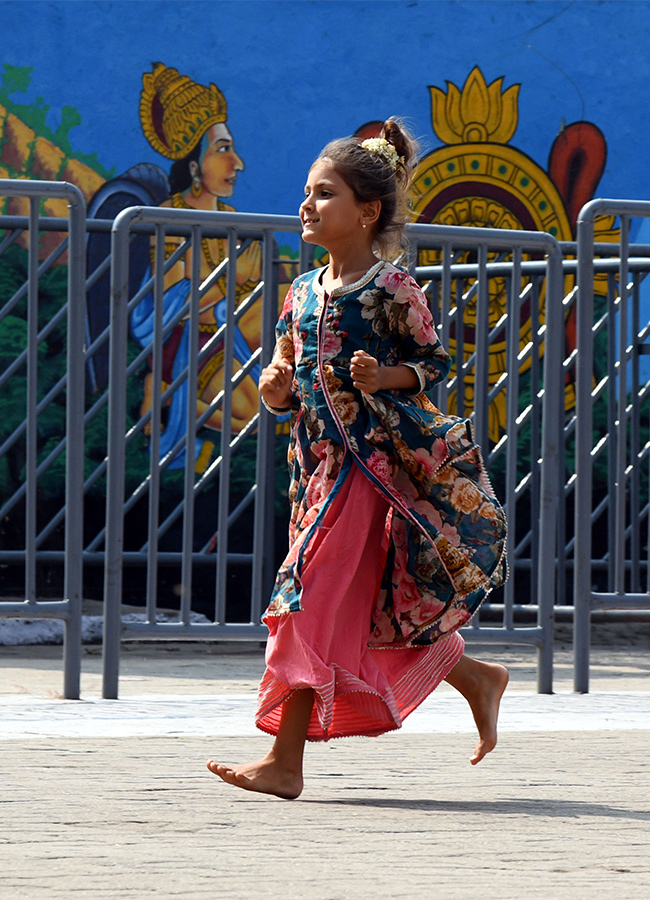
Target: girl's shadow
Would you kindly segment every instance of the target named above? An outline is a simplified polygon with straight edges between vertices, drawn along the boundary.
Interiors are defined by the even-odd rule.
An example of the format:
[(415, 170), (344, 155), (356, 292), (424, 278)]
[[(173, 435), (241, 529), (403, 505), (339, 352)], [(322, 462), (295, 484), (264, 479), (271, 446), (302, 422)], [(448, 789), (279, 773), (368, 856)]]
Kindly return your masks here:
[(629, 819), (641, 821), (650, 821), (650, 811), (637, 811), (600, 804), (568, 800), (540, 799), (525, 798), (488, 801), (451, 801), (413, 798), (348, 797), (343, 798), (302, 800), (307, 803), (375, 808), (414, 810), (437, 812), (474, 813), (496, 815), (528, 816), (533, 815), (547, 817), (577, 818), (586, 816)]

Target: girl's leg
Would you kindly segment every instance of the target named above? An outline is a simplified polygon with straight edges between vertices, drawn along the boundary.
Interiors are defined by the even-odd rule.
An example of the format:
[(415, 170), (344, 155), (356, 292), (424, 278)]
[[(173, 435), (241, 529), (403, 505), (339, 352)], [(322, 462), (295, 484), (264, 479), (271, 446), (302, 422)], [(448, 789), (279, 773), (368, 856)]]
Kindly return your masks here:
[(267, 756), (255, 763), (232, 767), (219, 764), (210, 759), (207, 763), (208, 769), (226, 782), (247, 790), (271, 794), (286, 799), (296, 799), (303, 790), (303, 757), (308, 728), (314, 701), (314, 693), (312, 689), (301, 689), (295, 691), (284, 703), (278, 733), (273, 745)]
[(479, 734), (479, 741), (469, 762), (475, 765), (497, 745), (497, 724), (500, 701), (509, 680), (508, 670), (502, 665), (482, 662), (463, 655), (454, 668), (450, 671), (445, 680), (462, 694), (468, 700)]

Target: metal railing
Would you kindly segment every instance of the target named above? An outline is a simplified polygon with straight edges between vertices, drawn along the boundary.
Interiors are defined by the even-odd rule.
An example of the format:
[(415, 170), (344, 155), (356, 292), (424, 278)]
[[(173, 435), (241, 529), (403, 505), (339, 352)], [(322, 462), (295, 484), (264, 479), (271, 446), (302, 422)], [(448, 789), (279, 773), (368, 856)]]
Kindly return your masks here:
[[(129, 638), (220, 639), (264, 640), (267, 631), (259, 620), (273, 581), (273, 497), (275, 477), (274, 452), (275, 419), (258, 408), (242, 429), (233, 435), (233, 394), (252, 369), (269, 363), (274, 343), (274, 328), (278, 312), (276, 232), (297, 231), (296, 218), (290, 217), (140, 207), (125, 210), (114, 221), (112, 242), (107, 513), (105, 542), (104, 639), (104, 697), (117, 697), (120, 640)], [(200, 248), (209, 233), (228, 243), (225, 257), (206, 280), (201, 281), (200, 251), (191, 254), (191, 272), (177, 310), (165, 320), (165, 273), (193, 248)], [(121, 623), (122, 569), (127, 554), (130, 562), (147, 564), (146, 622), (128, 626)], [(155, 270), (135, 296), (129, 297), (129, 244), (133, 227), (140, 223), (155, 227)], [(151, 408), (125, 435), (127, 377), (152, 353), (153, 390)], [(180, 565), (180, 610), (177, 622), (156, 622), (157, 597), (156, 576), (160, 563)], [(247, 622), (236, 624), (225, 621), (228, 567), (243, 564), (252, 568)], [(253, 303), (263, 298), (261, 344), (234, 373), (236, 325)], [(124, 473), (131, 440), (146, 424), (150, 424), (150, 471), (124, 501)], [(252, 240), (262, 243), (262, 277), (241, 304), (236, 305), (236, 266), (229, 265)], [(191, 622), (194, 565), (209, 565), (215, 570), (213, 623)], [(197, 389), (200, 367), (222, 342), (224, 389), (218, 392), (197, 418)], [(197, 480), (193, 445), (202, 426), (220, 412), (220, 451)], [(151, 295), (154, 321), (140, 355), (127, 367), (129, 319)], [(180, 458), (184, 473), (182, 498), (164, 521), (160, 523), (160, 479), (164, 470)], [(216, 330), (204, 346), (198, 346), (202, 301), (225, 274), (226, 288)], [(194, 510), (197, 498), (209, 487), (215, 488), (216, 528), (212, 540), (195, 550), (197, 526)], [(174, 381), (162, 392), (163, 342), (179, 326), (187, 343), (187, 364), (173, 371)], [(255, 449), (255, 476), (234, 509), (230, 494), (230, 482), (239, 451), (253, 444)], [(148, 532), (139, 550), (124, 550), (124, 523), (135, 503), (148, 497)], [(166, 401), (183, 405), (184, 423), (178, 441), (162, 450), (161, 409)], [(252, 547), (248, 553), (229, 553), (229, 531), (249, 506), (254, 508)], [(182, 519), (181, 549), (163, 554), (158, 541), (178, 519)], [(187, 237), (165, 261), (165, 243), (171, 230), (188, 229)]]
[[(84, 384), (84, 329), (87, 400), (84, 414), (82, 389), (67, 396), (71, 453), (66, 455), (66, 502), (35, 527), (32, 512), (23, 547), (0, 551), (0, 562), (25, 564), (26, 603), (0, 603), (0, 616), (57, 616), (67, 622), (65, 696), (78, 696), (81, 572), (103, 574), (104, 622), (104, 697), (118, 696), (120, 640), (263, 640), (267, 632), (259, 622), (275, 573), (273, 496), (286, 471), (275, 421), (255, 402), (247, 422), (237, 418), (237, 402), (271, 356), (281, 291), (296, 274), (313, 266), (313, 249), (301, 243), (297, 260), (278, 253), (278, 234), (300, 233), (299, 218), (144, 207), (127, 209), (113, 221), (37, 219), (36, 206), (28, 217), (0, 217), (5, 232), (0, 254), (25, 230), (30, 239), (29, 270), (21, 295), (36, 295), (39, 277), (53, 262), (35, 263), (38, 228), (72, 229), (56, 253), (70, 252), (69, 301), (57, 322), (69, 315), (67, 377), (57, 388)], [(552, 691), (553, 615), (574, 615), (568, 576), (575, 567), (576, 597), (586, 582), (581, 530), (568, 520), (575, 507), (577, 523), (585, 509), (584, 464), (571, 466), (585, 439), (584, 374), (591, 366), (584, 336), (579, 350), (564, 348), (565, 317), (576, 307), (576, 291), (568, 283), (577, 270), (618, 271), (628, 249), (609, 245), (607, 258), (587, 245), (562, 245), (544, 233), (416, 225), (409, 228), (413, 254), (406, 262), (427, 292), (443, 343), (455, 357), (451, 377), (432, 397), (440, 409), (470, 416), (509, 520), (509, 582), (490, 596), (464, 634), (468, 640), (528, 644), (538, 650), (538, 691)], [(24, 502), (33, 512), (38, 479), (66, 454), (65, 435), (49, 455), (41, 448), (20, 489), (0, 501), (12, 514)], [(33, 572), (44, 561), (67, 566), (63, 601), (37, 601)], [(3, 385), (37, 350), (54, 325), (34, 330), (33, 317), (26, 346), (0, 375)], [(125, 622), (121, 614), (127, 580), (132, 594), (136, 577), (142, 579), (143, 622)], [(49, 395), (30, 400), (19, 438), (33, 449), (39, 414), (46, 412)], [(232, 264), (254, 244), (260, 248), (260, 269), (244, 290)], [(565, 379), (576, 366), (583, 375), (576, 408), (566, 403)], [(260, 340), (246, 346), (240, 329), (256, 309), (262, 323)], [(4, 194), (47, 185), (46, 196), (70, 186), (11, 181)], [(112, 232), (112, 251), (92, 256), (92, 235)], [(610, 418), (595, 452), (617, 445), (615, 416)], [(615, 572), (617, 555), (591, 561), (593, 571)], [(650, 268), (642, 253), (627, 266), (640, 280)], [(172, 308), (168, 300), (180, 265), (185, 276)], [(206, 373), (221, 371), (221, 386), (204, 391)], [(610, 275), (612, 317), (618, 316), (615, 273)], [(205, 312), (217, 286), (218, 305), (208, 327)], [(610, 395), (619, 370), (613, 357), (607, 375)], [(625, 546), (643, 546), (627, 522)], [(202, 272), (216, 241), (223, 252)], [(65, 519), (66, 547), (53, 540)], [(21, 299), (0, 306), (0, 322)], [(589, 601), (589, 609), (612, 604), (600, 596)], [(578, 630), (585, 615), (584, 602), (575, 612)], [(285, 522), (277, 536), (278, 551), (286, 541)], [(105, 312), (87, 308), (104, 296)], [(84, 252), (91, 260), (84, 290)], [(85, 495), (87, 513), (83, 536), (81, 513)], [(609, 501), (605, 498), (595, 512), (598, 521)], [(603, 334), (609, 328), (600, 318), (596, 327)], [(168, 603), (172, 581), (177, 603)], [(168, 348), (173, 345), (174, 363), (170, 368)], [(647, 504), (638, 511), (647, 523)], [(621, 566), (629, 573), (634, 556)], [(646, 465), (647, 447), (638, 458)]]
[[(499, 593), (500, 603), (491, 595), (463, 635), (470, 640), (493, 640), (535, 645), (538, 650), (538, 691), (552, 691), (554, 597), (555, 591), (556, 549), (562, 398), (561, 380), (563, 359), (562, 256), (560, 245), (550, 234), (531, 232), (416, 225), (409, 228), (420, 255), (439, 248), (439, 265), (417, 267), (417, 278), (428, 286), (443, 344), (456, 351), (451, 380), (438, 388), (437, 405), (446, 412), (453, 396), (455, 413), (473, 416), (476, 436), (492, 473), (500, 464), (503, 476), (499, 492), (509, 520), (507, 559), (511, 576)], [(490, 427), (490, 413), (500, 402), (504, 421)], [(503, 362), (497, 371), (490, 372), (490, 356), (499, 353)], [(521, 396), (521, 370), (527, 370), (528, 396)], [(522, 440), (528, 446), (529, 466), (521, 465)], [(535, 624), (521, 624), (522, 610)], [(522, 340), (522, 323), (528, 322), (528, 331)], [(524, 256), (535, 257), (532, 265)]]
[[(13, 510), (20, 509), (24, 517), (24, 547), (19, 551), (0, 548), (0, 564), (20, 563), (24, 565), (24, 602), (0, 602), (0, 615), (5, 618), (58, 619), (64, 621), (64, 697), (74, 699), (79, 697), (81, 647), (84, 436), (84, 382), (85, 238), (86, 207), (83, 195), (73, 184), (39, 181), (0, 179), (0, 196), (27, 198), (29, 202), (26, 282), (11, 296), (1, 300), (0, 321), (7, 320), (21, 305), (25, 305), (25, 331), (15, 330), (17, 338), (15, 355), (0, 372), (0, 391), (6, 396), (13, 381), (24, 378), (26, 407), (24, 422), (4, 439), (0, 448), (0, 461), (11, 448), (20, 447), (24, 463), (23, 482), (11, 496), (0, 498), (0, 522)], [(43, 554), (39, 549), (53, 529), (52, 522), (42, 515), (39, 481), (61, 463), (65, 458), (65, 506), (58, 511), (57, 522), (65, 521), (62, 550)], [(39, 208), (40, 200), (60, 197), (68, 202), (67, 238), (39, 266), (39, 246), (42, 224)], [(67, 254), (67, 302), (51, 320), (39, 323), (39, 283), (65, 251)], [(54, 385), (48, 386), (46, 377), (47, 359), (39, 359), (39, 352), (49, 334), (57, 327), (67, 332), (65, 347), (66, 370)], [(63, 595), (60, 599), (38, 601), (36, 568), (45, 555), (60, 561), (64, 569)], [(39, 435), (39, 427), (54, 404), (65, 403), (65, 433), (48, 448)], [(11, 227), (11, 219), (4, 222), (7, 229), (0, 245), (0, 261), (22, 233), (23, 227)]]
[[(252, 639), (265, 636), (258, 619), (268, 594), (273, 569), (269, 553), (270, 464), (274, 422), (265, 412), (257, 413), (244, 430), (233, 437), (231, 423), (232, 391), (254, 363), (265, 364), (271, 356), (277, 304), (273, 280), (272, 233), (301, 230), (297, 217), (258, 216), (135, 207), (119, 215), (113, 226), (111, 346), (105, 587), (104, 696), (117, 697), (121, 638)], [(554, 569), (560, 384), (562, 360), (560, 343), (551, 341), (540, 365), (545, 331), (561, 332), (562, 286), (561, 253), (557, 242), (547, 234), (413, 225), (409, 234), (416, 252), (438, 247), (442, 254), (441, 272), (452, 275), (454, 252), (477, 252), (480, 260), (469, 290), (477, 310), (476, 347), (438, 401), (446, 409), (450, 390), (474, 380), (476, 437), (489, 448), (488, 412), (491, 398), (487, 385), (488, 356), (495, 329), (489, 322), (490, 251), (513, 255), (508, 305), (496, 328), (497, 337), (506, 334), (506, 356), (516, 373), (522, 360), (530, 358), (536, 378), (535, 402), (523, 416), (517, 406), (517, 376), (506, 370), (496, 389), (509, 397), (508, 423), (515, 448), (509, 458), (516, 461), (516, 438), (530, 417), (536, 419), (533, 472), (527, 474), (525, 488), (512, 479), (509, 500), (513, 514), (518, 491), (530, 490), (535, 497), (533, 521), (539, 528), (539, 540), (523, 542), (530, 550), (535, 579), (544, 582), (544, 590), (534, 585), (541, 602), (528, 605), (537, 618), (536, 625), (515, 627), (514, 587), (508, 588), (501, 625), (488, 626), (477, 618), (467, 636), (534, 644), (539, 648), (539, 690), (551, 690), (553, 592), (546, 583), (548, 571)], [(263, 278), (251, 296), (259, 291), (272, 300), (264, 305), (261, 346), (237, 375), (224, 366), (225, 389), (197, 419), (195, 400), (198, 368), (210, 345), (198, 350), (199, 319), (202, 299), (223, 272), (223, 263), (201, 284), (198, 255), (194, 253), (187, 300), (171, 321), (164, 321), (165, 272), (178, 260), (175, 253), (163, 264), (167, 228), (190, 228), (192, 233), (177, 254), (201, 245), (205, 227), (222, 228), (222, 239), (228, 239), (227, 259), (233, 259), (248, 240), (262, 241), (264, 249)], [(125, 401), (129, 371), (126, 353), (129, 319), (152, 287), (156, 320), (142, 355), (152, 354), (154, 392), (151, 407), (151, 471), (124, 503), (124, 468), (129, 442), (145, 419), (125, 434)], [(239, 561), (228, 550), (228, 525), (234, 514), (227, 494), (233, 453), (255, 434), (257, 438), (257, 477), (252, 489), (255, 507), (254, 545), (248, 562), (253, 566), (249, 622), (235, 625), (225, 622), (226, 571)], [(178, 622), (156, 623), (156, 572), (163, 556), (156, 546), (161, 471), (178, 451), (184, 452), (185, 491), (177, 512), (183, 516), (182, 551), (164, 561), (181, 563), (181, 606)], [(219, 483), (214, 623), (191, 623), (192, 568), (202, 555), (194, 550), (193, 502), (212, 478)], [(148, 541), (130, 559), (148, 564), (147, 622), (128, 626), (121, 623), (121, 570), (127, 556), (123, 546), (123, 529), (133, 503), (147, 493), (149, 501)], [(528, 249), (540, 257), (546, 278), (542, 317), (522, 355), (517, 328), (511, 333), (509, 322), (518, 322), (530, 291), (523, 276), (522, 255)], [(142, 223), (156, 226), (156, 271), (135, 296), (129, 299), (128, 248), (132, 226)], [(196, 482), (190, 446), (201, 424), (218, 408), (222, 409), (221, 453), (204, 475)], [(163, 401), (185, 384), (185, 427), (178, 446), (157, 462), (160, 452), (160, 411)], [(188, 364), (161, 395), (162, 343), (181, 320), (189, 331)], [(235, 323), (243, 308), (235, 304), (235, 269), (227, 266), (226, 309), (223, 326), (224, 359), (232, 364)], [(455, 318), (460, 334), (465, 327), (449, 279), (431, 302), (437, 305), (444, 338)], [(433, 286), (436, 269), (416, 268), (416, 274)], [(510, 439), (506, 431), (496, 453), (504, 453)], [(472, 304), (470, 295), (464, 301), (465, 314)], [(305, 249), (300, 270), (308, 262)]]
[[(650, 382), (640, 378), (640, 357), (650, 353), (650, 324), (640, 316), (640, 282), (648, 275), (650, 247), (630, 245), (631, 217), (650, 217), (650, 202), (600, 199), (587, 203), (578, 217), (578, 271), (577, 408), (575, 464), (574, 690), (585, 693), (589, 687), (590, 625), (593, 612), (624, 611), (630, 614), (650, 611), (648, 470), (650, 461), (648, 426), (650, 403)], [(621, 241), (615, 248), (594, 244), (594, 219), (605, 214), (621, 217)], [(594, 271), (608, 271), (608, 293), (605, 308), (596, 310), (594, 303)], [(603, 472), (599, 494), (595, 490), (594, 468), (597, 464)], [(600, 421), (595, 421), (595, 411), (601, 412)], [(641, 569), (645, 568), (645, 592)], [(596, 358), (594, 346), (601, 351)]]

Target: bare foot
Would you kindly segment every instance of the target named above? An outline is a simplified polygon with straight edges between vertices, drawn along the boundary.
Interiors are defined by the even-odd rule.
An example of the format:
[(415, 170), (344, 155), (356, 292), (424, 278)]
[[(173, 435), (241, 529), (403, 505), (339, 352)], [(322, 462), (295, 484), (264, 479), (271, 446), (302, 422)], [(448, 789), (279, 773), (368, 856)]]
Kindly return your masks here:
[(301, 793), (303, 789), (303, 779), (301, 774), (289, 772), (270, 754), (262, 760), (249, 764), (234, 767), (222, 765), (211, 760), (207, 761), (207, 768), (225, 782), (246, 790), (274, 795), (283, 799), (296, 799)]
[(482, 662), (464, 655), (447, 676), (445, 680), (458, 690), (468, 700), (479, 734), (479, 740), (470, 761), (474, 765), (481, 761), (497, 744), (497, 725), (500, 701), (509, 680), (508, 670), (500, 664)]
[(479, 733), (479, 739), (473, 755), (470, 759), (471, 764), (475, 765), (482, 760), (487, 753), (493, 750), (497, 743), (497, 724), (501, 699), (509, 680), (508, 670), (503, 665), (488, 663), (482, 663), (486, 668), (479, 684), (474, 692), (467, 698)]

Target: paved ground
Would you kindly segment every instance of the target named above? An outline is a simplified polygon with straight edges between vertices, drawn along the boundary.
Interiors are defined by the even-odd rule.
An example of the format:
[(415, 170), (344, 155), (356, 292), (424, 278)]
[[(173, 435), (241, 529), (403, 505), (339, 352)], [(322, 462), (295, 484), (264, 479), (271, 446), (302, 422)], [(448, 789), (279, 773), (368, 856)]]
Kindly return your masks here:
[(528, 649), (471, 647), (471, 652), (486, 659), (503, 659), (511, 668), (512, 682), (504, 700), (500, 743), (495, 752), (474, 769), (466, 762), (474, 743), (470, 714), (451, 689), (444, 684), (398, 733), (378, 738), (340, 741), (308, 747), (306, 791), (298, 801), (287, 802), (230, 789), (203, 768), (208, 755), (232, 762), (262, 755), (269, 743), (249, 726), (255, 687), (264, 664), (256, 646), (228, 652), (214, 646), (126, 645), (122, 656), (121, 701), (101, 701), (100, 648), (85, 648), (82, 702), (56, 700), (61, 688), (61, 647), (0, 647), (0, 898), (4, 900), (77, 898), (194, 898), (346, 900), (350, 898), (443, 898), (447, 900), (647, 900), (650, 893), (650, 638), (647, 629), (596, 634), (590, 695), (572, 695), (570, 649), (561, 634), (556, 657), (556, 695), (541, 697), (534, 692), (534, 656)]

